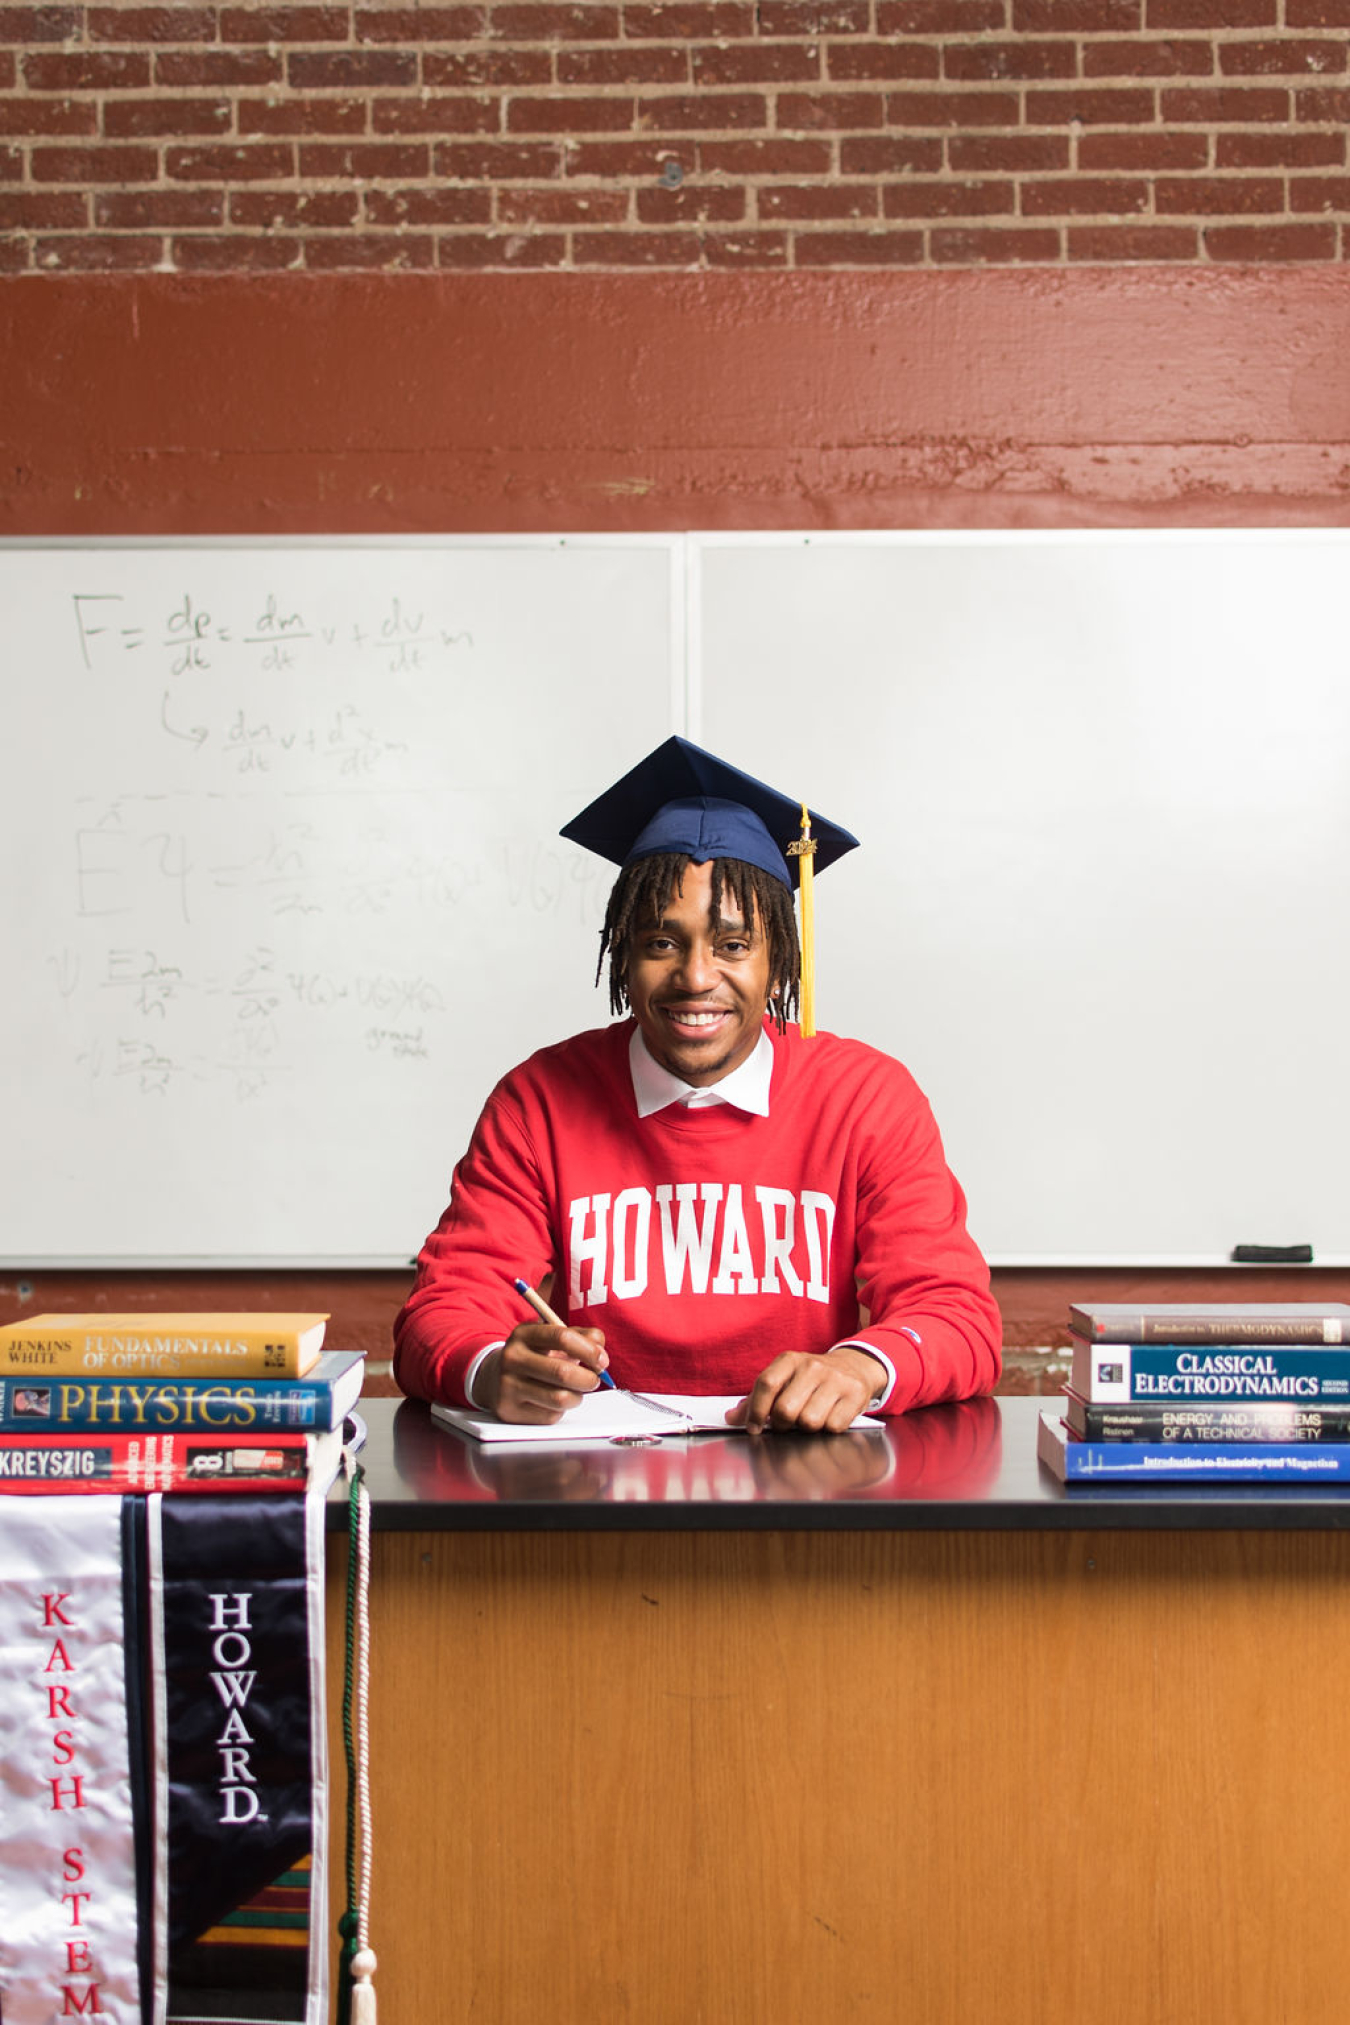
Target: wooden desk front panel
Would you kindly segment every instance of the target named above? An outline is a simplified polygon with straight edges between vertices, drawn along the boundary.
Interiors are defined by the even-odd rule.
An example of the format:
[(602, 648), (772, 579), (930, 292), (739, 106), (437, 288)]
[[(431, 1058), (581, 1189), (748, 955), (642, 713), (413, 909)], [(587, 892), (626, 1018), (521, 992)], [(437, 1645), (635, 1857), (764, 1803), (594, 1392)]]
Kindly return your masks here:
[[(1350, 1896), (1350, 1810), (1344, 1802), (1338, 1711), (1350, 1672), (1350, 1542), (1334, 1534), (470, 1534), (376, 1535), (372, 1586), (375, 1879), (371, 1922), (384, 2024), (785, 2025), (900, 2017), (930, 2025), (1148, 2025), (1222, 2018), (1227, 2025), (1340, 2024), (1348, 2008), (1339, 1941)], [(342, 1545), (332, 1543), (330, 1703), (339, 1707)]]

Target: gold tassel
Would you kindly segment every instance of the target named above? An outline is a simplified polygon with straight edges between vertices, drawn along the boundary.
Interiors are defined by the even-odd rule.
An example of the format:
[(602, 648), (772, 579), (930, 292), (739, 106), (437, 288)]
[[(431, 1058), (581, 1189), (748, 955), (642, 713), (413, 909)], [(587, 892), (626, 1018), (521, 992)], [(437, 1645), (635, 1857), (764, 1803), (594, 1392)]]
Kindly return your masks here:
[(800, 1011), (800, 1034), (805, 1038), (815, 1035), (815, 983), (813, 861), (817, 847), (816, 840), (811, 836), (809, 811), (803, 802), (800, 839), (789, 844), (788, 855), (799, 857), (800, 934), (801, 962)]

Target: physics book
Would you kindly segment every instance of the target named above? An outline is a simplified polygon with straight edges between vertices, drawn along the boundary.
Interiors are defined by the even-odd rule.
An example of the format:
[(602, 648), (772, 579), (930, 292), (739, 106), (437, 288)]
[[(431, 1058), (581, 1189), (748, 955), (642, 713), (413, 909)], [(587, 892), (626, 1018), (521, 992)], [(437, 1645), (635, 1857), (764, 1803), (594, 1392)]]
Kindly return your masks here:
[(303, 1379), (132, 1378), (106, 1377), (0, 1376), (0, 1434), (80, 1433), (105, 1429), (111, 1432), (242, 1432), (321, 1431), (336, 1427), (359, 1397), (364, 1374), (364, 1353), (325, 1351)]
[(0, 1374), (23, 1376), (301, 1378), (311, 1370), (322, 1352), (326, 1313), (221, 1312), (211, 1313), (40, 1314), (0, 1327)]
[(1063, 1483), (1085, 1485), (1147, 1484), (1155, 1487), (1180, 1483), (1272, 1482), (1299, 1486), (1350, 1483), (1350, 1443), (1166, 1443), (1097, 1441), (1075, 1439), (1061, 1416), (1044, 1412), (1040, 1417), (1037, 1451), (1040, 1461)]

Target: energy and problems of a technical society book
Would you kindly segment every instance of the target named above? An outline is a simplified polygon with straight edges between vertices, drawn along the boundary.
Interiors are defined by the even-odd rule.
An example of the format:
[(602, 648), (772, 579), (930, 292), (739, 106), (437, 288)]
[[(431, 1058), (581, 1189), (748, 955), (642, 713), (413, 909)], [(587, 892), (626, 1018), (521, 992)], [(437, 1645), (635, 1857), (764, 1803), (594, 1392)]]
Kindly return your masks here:
[(45, 1313), (0, 1327), (0, 1374), (19, 1376), (302, 1378), (313, 1368), (322, 1351), (326, 1313), (222, 1312), (218, 1313), (73, 1314)]
[(342, 1426), (320, 1434), (286, 1433), (267, 1436), (91, 1433), (87, 1435), (0, 1437), (0, 1495), (56, 1493), (121, 1493), (209, 1491), (296, 1491), (328, 1487), (341, 1464)]
[(1163, 1304), (1142, 1308), (1128, 1304), (1101, 1303), (1076, 1305), (1070, 1308), (1070, 1329), (1088, 1341), (1127, 1344), (1171, 1343), (1180, 1345), (1249, 1343), (1350, 1345), (1350, 1304), (1309, 1302), (1277, 1304), (1218, 1303), (1214, 1304)]
[(243, 1432), (320, 1431), (338, 1426), (360, 1395), (366, 1362), (362, 1352), (325, 1351), (303, 1379), (180, 1377), (173, 1378), (0, 1376), (0, 1434), (78, 1433), (106, 1429), (111, 1432)]
[(1240, 1483), (1281, 1483), (1302, 1487), (1350, 1482), (1350, 1443), (1180, 1443), (1116, 1442), (1074, 1439), (1061, 1415), (1041, 1413), (1037, 1449), (1039, 1460), (1065, 1485), (1149, 1485)]
[(1069, 1391), (1064, 1417), (1072, 1433), (1079, 1438), (1120, 1442), (1187, 1443), (1249, 1442), (1290, 1444), (1350, 1440), (1350, 1405), (1320, 1406), (1256, 1400), (1219, 1404), (1105, 1403), (1088, 1401)]

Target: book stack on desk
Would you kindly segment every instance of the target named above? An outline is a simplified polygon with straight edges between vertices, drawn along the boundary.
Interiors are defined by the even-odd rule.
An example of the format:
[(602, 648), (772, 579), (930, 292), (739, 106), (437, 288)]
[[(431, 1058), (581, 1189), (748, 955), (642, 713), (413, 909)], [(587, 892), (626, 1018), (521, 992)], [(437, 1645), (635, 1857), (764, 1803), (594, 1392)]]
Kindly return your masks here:
[(0, 1493), (301, 1490), (331, 1484), (340, 1463), (343, 1422), (361, 1392), (363, 1354), (323, 1351), (323, 1313), (164, 1314), (42, 1314), (0, 1328)]
[(1165, 1305), (1143, 1308), (1107, 1303), (1071, 1308), (1072, 1364), (1065, 1411), (1041, 1414), (1037, 1454), (1065, 1483), (1275, 1482), (1290, 1483), (1350, 1482), (1350, 1305), (1332, 1303)]

